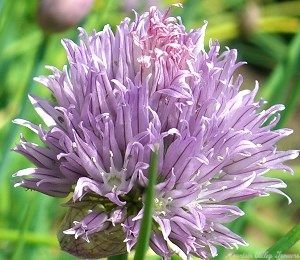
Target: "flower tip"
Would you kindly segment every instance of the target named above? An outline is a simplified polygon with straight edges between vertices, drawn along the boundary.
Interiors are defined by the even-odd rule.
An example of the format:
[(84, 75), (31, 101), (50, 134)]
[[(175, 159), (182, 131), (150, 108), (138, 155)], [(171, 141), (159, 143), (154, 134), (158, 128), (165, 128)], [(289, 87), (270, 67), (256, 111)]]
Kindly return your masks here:
[(282, 111), (286, 109), (284, 108), (286, 108), (284, 104), (280, 104), (279, 109), (277, 110)]
[(20, 124), (19, 121), (20, 123), (20, 119), (16, 118), (17, 119), (13, 119), (11, 122), (15, 124)]
[(29, 100), (33, 105), (37, 103), (37, 102), (33, 95), (29, 94), (28, 93), (28, 98)]
[(23, 183), (23, 181), (19, 182), (18, 182), (14, 184), (15, 189), (17, 187), (21, 187)]
[[(74, 229), (72, 228), (62, 231), (64, 234), (70, 235), (74, 235), (75, 233)], [(76, 235), (75, 238), (76, 239), (77, 239)]]
[[(292, 155), (291, 158), (291, 159), (295, 159), (299, 156), (300, 152), (300, 150), (294, 150)], [(293, 133), (293, 130), (292, 131)]]
[(240, 209), (239, 210), (238, 212), (234, 212), (236, 215), (240, 216), (244, 216), (245, 214), (245, 212)]

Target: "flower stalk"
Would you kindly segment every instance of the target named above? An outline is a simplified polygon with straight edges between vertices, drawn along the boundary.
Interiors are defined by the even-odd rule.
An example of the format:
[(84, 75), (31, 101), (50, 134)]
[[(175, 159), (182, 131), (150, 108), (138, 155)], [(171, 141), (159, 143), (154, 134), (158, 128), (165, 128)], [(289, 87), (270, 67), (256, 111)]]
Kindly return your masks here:
[[(286, 234), (273, 245), (263, 254), (269, 258), (267, 259), (273, 259), (277, 256), (283, 254), (290, 248), (300, 240), (300, 224), (297, 224)], [(299, 257), (299, 253), (298, 255), (294, 255), (297, 257)]]
[(134, 260), (144, 259), (149, 246), (149, 242), (151, 234), (152, 226), (152, 218), (154, 201), (155, 193), (155, 187), (157, 179), (158, 171), (158, 149), (155, 149), (151, 154), (149, 170), (149, 177), (148, 184), (146, 188), (145, 203), (143, 216), (140, 229), (136, 247), (135, 251)]
[(106, 259), (110, 260), (127, 260), (128, 258), (128, 253), (123, 254), (114, 256), (111, 256)]

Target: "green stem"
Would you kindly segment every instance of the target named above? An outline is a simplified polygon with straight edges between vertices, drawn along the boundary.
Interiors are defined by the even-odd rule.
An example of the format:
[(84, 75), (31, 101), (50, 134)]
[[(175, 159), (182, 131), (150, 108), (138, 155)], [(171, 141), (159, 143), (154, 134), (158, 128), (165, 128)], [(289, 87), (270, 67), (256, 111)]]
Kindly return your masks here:
[(128, 256), (128, 254), (127, 253), (123, 254), (114, 256), (111, 256), (106, 259), (110, 260), (127, 260)]
[(282, 98), (286, 95), (287, 89), (288, 84), (293, 76), (298, 72), (299, 68), (300, 50), (299, 45), (300, 47), (300, 30), (294, 37), (289, 47), (288, 54), (284, 55), (284, 59), (280, 62), (272, 73), (268, 81), (265, 85), (262, 95), (266, 100), (268, 100), (271, 105), (274, 104), (279, 103), (284, 101)]
[(300, 240), (300, 224), (298, 224), (292, 228), (287, 234), (280, 239), (272, 246), (266, 251), (264, 255), (267, 256), (267, 259), (274, 259), (291, 247)]
[(136, 247), (135, 255), (134, 256), (134, 260), (142, 260), (145, 256), (148, 249), (151, 232), (152, 224), (152, 220), (153, 202), (155, 194), (155, 186), (157, 177), (158, 165), (158, 150), (153, 151), (151, 154), (149, 172), (149, 176), (148, 185), (146, 189), (145, 203), (144, 208), (144, 212), (140, 228), (140, 230)]
[(277, 126), (277, 128), (282, 128), (287, 122), (290, 117), (294, 111), (296, 109), (300, 94), (300, 79), (299, 77), (297, 78), (298, 82), (291, 92), (287, 102), (286, 103), (286, 108), (282, 113), (281, 119)]
[[(253, 49), (259, 49), (261, 50), (270, 57), (271, 57), (278, 61), (281, 61), (286, 53), (287, 53), (288, 47), (287, 47), (285, 42), (277, 35), (269, 34), (259, 34), (257, 33), (250, 36), (249, 40), (254, 46), (252, 51), (251, 54), (256, 51)], [(260, 58), (260, 62), (261, 64), (261, 60)]]

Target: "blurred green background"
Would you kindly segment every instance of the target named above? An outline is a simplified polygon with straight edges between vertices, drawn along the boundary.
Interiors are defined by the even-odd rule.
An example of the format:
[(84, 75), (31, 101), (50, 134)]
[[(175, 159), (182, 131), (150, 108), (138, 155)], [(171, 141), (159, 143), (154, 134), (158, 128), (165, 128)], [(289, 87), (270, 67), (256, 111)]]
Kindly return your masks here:
[[(33, 82), (32, 77), (49, 73), (44, 69), (44, 65), (52, 65), (61, 68), (66, 62), (66, 56), (60, 42), (60, 38), (71, 38), (77, 40), (76, 26), (63, 33), (49, 35), (46, 40), (36, 21), (37, 0), (28, 0), (18, 1), (0, 0), (0, 168), (0, 259), (76, 259), (60, 250), (56, 238), (56, 231), (65, 211), (61, 205), (64, 201), (20, 188), (14, 188), (11, 175), (16, 171), (30, 166), (29, 162), (10, 150), (17, 144), (21, 131), (28, 140), (40, 143), (32, 133), (11, 123), (13, 119), (20, 116), (38, 124), (42, 122), (34, 112), (27, 98), (28, 92), (47, 97), (51, 94), (44, 88)], [(239, 59), (249, 62), (238, 71), (244, 75), (244, 87), (253, 89), (255, 79), (260, 81), (260, 96), (269, 101), (268, 105), (282, 103), (286, 105), (286, 110), (282, 114), (281, 127), (293, 128), (296, 132), (279, 145), (283, 149), (299, 149), (300, 145), (299, 97), (300, 89), (300, 1), (286, 1), (264, 0), (258, 1), (236, 0), (188, 0), (183, 2), (184, 8), (173, 9), (174, 15), (180, 15), (188, 29), (200, 27), (205, 19), (209, 22), (205, 40), (218, 39), (223, 47), (237, 48), (239, 52)], [(270, 175), (280, 177), (289, 185), (285, 191), (294, 200), (290, 206), (284, 197), (274, 194), (269, 197), (255, 199), (246, 204), (240, 204), (247, 214), (232, 224), (231, 228), (244, 237), (250, 245), (236, 250), (221, 250), (218, 259), (241, 259), (254, 258), (271, 246), (300, 220), (300, 159), (292, 161), (295, 171), (295, 176), (282, 172), (271, 172)], [(125, 16), (133, 17), (132, 8), (141, 11), (146, 10), (147, 1), (135, 1), (95, 0), (92, 10), (81, 24), (88, 31), (95, 29), (100, 31), (107, 22), (114, 28)], [(300, 252), (300, 243), (298, 242), (285, 253), (295, 254)], [(149, 4), (164, 6), (180, 1), (153, 1)], [(149, 252), (149, 259), (160, 259)]]

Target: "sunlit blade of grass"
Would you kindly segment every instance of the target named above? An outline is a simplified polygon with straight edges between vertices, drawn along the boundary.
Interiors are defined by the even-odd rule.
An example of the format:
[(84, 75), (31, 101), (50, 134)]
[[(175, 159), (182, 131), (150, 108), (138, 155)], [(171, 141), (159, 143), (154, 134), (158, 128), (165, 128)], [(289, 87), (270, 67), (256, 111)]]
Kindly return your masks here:
[[(23, 239), (26, 244), (33, 245), (38, 245), (51, 247), (55, 248), (59, 248), (59, 245), (56, 236), (54, 236), (48, 233), (47, 234), (43, 233), (38, 233), (28, 232), (28, 231), (23, 233)], [(18, 229), (12, 229), (0, 228), (0, 240), (10, 242), (16, 242), (19, 240), (20, 236), (20, 230)]]
[(229, 22), (212, 26), (208, 26), (206, 33), (207, 37), (206, 38), (206, 44), (208, 44), (210, 38), (211, 39), (218, 39), (219, 42), (226, 41), (233, 39), (237, 37), (239, 33), (238, 32), (238, 25), (233, 21), (231, 22)]
[(287, 234), (280, 239), (271, 247), (266, 251), (264, 255), (269, 257), (271, 257), (267, 259), (273, 259), (277, 256), (284, 253), (287, 250), (297, 243), (300, 239), (300, 224), (294, 226)]
[(144, 258), (148, 249), (151, 232), (152, 224), (152, 215), (155, 193), (155, 186), (157, 177), (158, 165), (158, 151), (156, 150), (151, 153), (150, 164), (149, 168), (148, 183), (146, 190), (145, 204), (144, 207), (143, 217), (141, 222), (139, 234), (134, 257), (134, 260), (140, 260)]
[(300, 22), (299, 18), (295, 17), (285, 16), (282, 15), (278, 16), (272, 16), (262, 17), (259, 24), (258, 29), (259, 32), (270, 33), (294, 33), (298, 31), (300, 26)]
[[(292, 33), (297, 32), (300, 27), (300, 19), (293, 17), (275, 17), (272, 16), (268, 17), (262, 17), (259, 24), (257, 28), (257, 32), (262, 33)], [(232, 21), (228, 21), (221, 24), (214, 25), (208, 26), (206, 34), (207, 35), (206, 40), (206, 45), (210, 39), (218, 39), (218, 41), (226, 41), (236, 39), (239, 35), (239, 27), (234, 18)]]
[(300, 1), (286, 1), (282, 2), (277, 2), (271, 3), (267, 5), (262, 8), (262, 15), (266, 16), (271, 15), (283, 15), (298, 16), (300, 13)]

